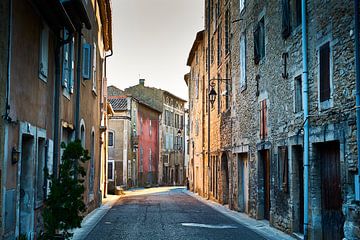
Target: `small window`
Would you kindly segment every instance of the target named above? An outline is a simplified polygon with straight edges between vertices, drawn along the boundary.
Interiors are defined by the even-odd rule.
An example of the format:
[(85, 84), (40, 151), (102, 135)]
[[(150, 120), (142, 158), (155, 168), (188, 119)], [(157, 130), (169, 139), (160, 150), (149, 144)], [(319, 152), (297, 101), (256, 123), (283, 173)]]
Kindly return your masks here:
[(242, 91), (246, 89), (246, 46), (245, 33), (241, 35), (240, 40), (240, 90)]
[(225, 14), (225, 55), (227, 55), (230, 51), (230, 17), (229, 10), (227, 10)]
[(49, 29), (45, 24), (41, 32), (40, 47), (39, 72), (39, 78), (43, 80), (43, 81), (47, 81), (48, 73), (48, 62), (49, 42)]
[(91, 79), (91, 45), (87, 43), (83, 44), (83, 51), (82, 68), (82, 75), (84, 80), (88, 80)]
[(320, 47), (320, 75), (320, 102), (323, 102), (329, 100), (331, 96), (330, 81), (330, 43), (328, 42), (324, 44), (324, 45)]
[(288, 151), (287, 146), (282, 146), (278, 148), (278, 171), (279, 183), (279, 187), (283, 192), (287, 192), (288, 190)]
[(115, 169), (114, 164), (114, 160), (108, 160), (108, 180), (113, 181), (114, 181), (114, 173)]
[(152, 170), (152, 151), (150, 147), (149, 152), (149, 172), (153, 171)]
[(114, 132), (109, 131), (108, 134), (108, 145), (109, 147), (113, 147), (114, 145)]
[(218, 29), (218, 35), (217, 37), (218, 39), (217, 57), (217, 61), (218, 67), (221, 63), (222, 53), (222, 24), (220, 21)]
[(302, 22), (302, 11), (301, 0), (293, 0), (293, 22), (294, 28), (298, 27)]
[(295, 105), (295, 113), (301, 112), (303, 110), (302, 105), (302, 76), (300, 75), (296, 77), (294, 81), (294, 89), (295, 97), (294, 95)]
[(290, 8), (289, 1), (291, 0), (282, 0), (282, 36), (285, 40), (286, 39), (290, 36), (291, 31), (290, 18)]
[(254, 60), (255, 64), (259, 64), (260, 60), (264, 58), (265, 54), (265, 33), (264, 22), (264, 18), (262, 18), (257, 25), (254, 32)]

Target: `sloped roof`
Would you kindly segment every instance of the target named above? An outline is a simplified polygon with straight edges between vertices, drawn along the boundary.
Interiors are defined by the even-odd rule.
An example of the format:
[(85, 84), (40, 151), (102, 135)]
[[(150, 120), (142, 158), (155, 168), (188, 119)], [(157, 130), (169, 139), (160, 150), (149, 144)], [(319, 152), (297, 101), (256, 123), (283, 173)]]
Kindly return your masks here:
[(111, 105), (114, 111), (124, 111), (128, 110), (127, 102), (128, 104), (127, 97), (125, 96), (121, 96), (117, 97), (109, 97), (109, 102)]

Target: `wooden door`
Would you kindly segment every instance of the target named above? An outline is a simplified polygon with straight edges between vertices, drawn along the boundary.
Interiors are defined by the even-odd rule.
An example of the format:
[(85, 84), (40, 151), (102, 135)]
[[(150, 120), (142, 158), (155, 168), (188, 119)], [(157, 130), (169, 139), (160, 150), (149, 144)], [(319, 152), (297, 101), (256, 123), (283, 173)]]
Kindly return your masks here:
[(340, 168), (340, 148), (338, 142), (330, 142), (332, 143), (321, 144), (319, 150), (321, 177), (322, 220), (323, 234), (323, 239), (343, 239), (343, 228), (344, 218), (341, 211), (342, 205), (341, 183)]
[(271, 208), (270, 201), (270, 155), (269, 150), (262, 150), (261, 153), (262, 167), (263, 173), (262, 171), (264, 182), (264, 218), (268, 220), (270, 219), (270, 206)]

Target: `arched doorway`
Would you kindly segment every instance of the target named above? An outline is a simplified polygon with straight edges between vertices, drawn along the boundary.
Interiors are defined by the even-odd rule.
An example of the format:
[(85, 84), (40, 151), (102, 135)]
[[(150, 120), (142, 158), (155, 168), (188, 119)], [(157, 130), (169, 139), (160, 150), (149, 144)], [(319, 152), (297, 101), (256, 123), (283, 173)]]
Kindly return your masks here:
[(224, 152), (222, 153), (221, 162), (221, 170), (222, 188), (222, 203), (224, 204), (228, 204), (229, 198), (229, 177), (228, 162), (228, 158), (226, 152)]

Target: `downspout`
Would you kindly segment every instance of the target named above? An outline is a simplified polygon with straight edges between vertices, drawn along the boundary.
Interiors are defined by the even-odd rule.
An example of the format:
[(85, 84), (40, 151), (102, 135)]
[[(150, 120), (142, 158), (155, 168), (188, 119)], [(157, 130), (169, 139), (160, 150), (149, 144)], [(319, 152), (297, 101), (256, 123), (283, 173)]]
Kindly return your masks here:
[(360, 178), (359, 180), (360, 174), (360, 156), (359, 152), (360, 148), (360, 56), (359, 35), (359, 0), (354, 0), (355, 16), (354, 18), (355, 22), (354, 34), (355, 42), (355, 57), (356, 79), (356, 117), (357, 131), (357, 135), (358, 163), (358, 172), (356, 176), (355, 177), (355, 190), (356, 200), (360, 202)]
[(11, 75), (11, 71), (12, 51), (12, 32), (13, 28), (12, 15), (12, 9), (13, 7), (12, 0), (9, 0), (8, 27), (8, 51), (7, 58), (8, 60), (6, 86), (6, 93), (5, 106), (3, 118), (8, 122), (11, 122), (11, 118), (9, 117), (10, 107), (10, 93)]
[(59, 139), (60, 117), (60, 99), (59, 99), (61, 87), (60, 72), (60, 54), (61, 40), (60, 38), (56, 41), (55, 54), (55, 79), (54, 108), (54, 142), (53, 163), (53, 174), (56, 178), (58, 175), (58, 170), (59, 150), (59, 146), (60, 144)]
[(304, 120), (304, 160), (303, 165), (304, 163), (304, 239), (308, 239), (308, 214), (309, 204), (308, 200), (309, 196), (309, 181), (308, 183), (309, 177), (309, 123), (308, 119), (309, 115), (308, 102), (308, 68), (307, 63), (308, 65), (307, 58), (307, 31), (306, 6), (307, 0), (302, 0), (302, 52), (303, 60), (302, 58), (303, 66), (303, 98)]
[[(108, 160), (108, 150), (106, 150), (104, 156), (105, 157), (104, 166), (103, 166), (105, 171), (104, 172), (104, 192), (103, 194), (104, 198), (107, 198), (107, 194), (108, 178), (107, 174)], [(110, 52), (111, 51), (109, 55), (105, 55), (105, 77), (107, 80), (107, 58), (111, 57), (113, 55), (113, 51), (111, 48)], [(107, 105), (107, 93), (106, 95), (106, 101), (104, 104), (106, 107), (106, 115), (105, 122), (107, 127), (108, 127), (109, 121), (108, 122)], [(107, 149), (108, 149), (107, 144), (108, 144), (107, 140), (108, 142), (106, 131), (105, 133), (104, 148)], [(107, 86), (103, 86), (106, 90), (107, 92)], [(107, 81), (106, 82), (107, 84)]]
[(75, 105), (76, 103), (75, 110), (75, 139), (80, 139), (79, 132), (80, 134), (80, 97), (81, 77), (81, 60), (82, 40), (82, 29), (81, 26), (78, 32), (77, 51), (77, 69), (76, 88), (76, 100)]
[(208, 41), (208, 50), (207, 55), (208, 73), (207, 71), (208, 79), (208, 92), (206, 98), (207, 96), (208, 102), (207, 100), (208, 118), (208, 143), (208, 188), (207, 198), (210, 199), (210, 177), (211, 179), (210, 170), (210, 160), (211, 156), (210, 149), (210, 110), (211, 112), (210, 105), (209, 93), (210, 91), (210, 66), (210, 36), (211, 38), (210, 31), (210, 16), (211, 12), (210, 5), (210, 0), (207, 1), (208, 5), (208, 17), (207, 21)]
[[(2, 174), (1, 178), (2, 183), (1, 190), (1, 198), (2, 202), (1, 204), (2, 208), (1, 210), (2, 218), (1, 216), (2, 223), (5, 223), (5, 218), (6, 208), (5, 203), (6, 195), (7, 173), (7, 167), (8, 169), (7, 163), (9, 151), (8, 150), (8, 138), (9, 122), (11, 122), (11, 119), (9, 119), (10, 103), (9, 105), (10, 93), (11, 67), (12, 45), (12, 27), (13, 29), (12, 20), (12, 0), (9, 0), (8, 24), (8, 40), (7, 65), (6, 88), (4, 115), (3, 114), (4, 124), (4, 142), (3, 155), (4, 159), (2, 167)], [(16, 228), (18, 228), (18, 224), (16, 224)], [(2, 236), (2, 230), (0, 236)]]

